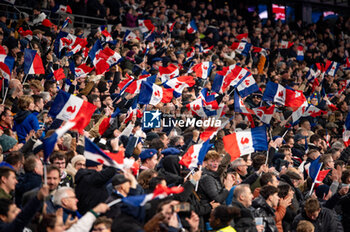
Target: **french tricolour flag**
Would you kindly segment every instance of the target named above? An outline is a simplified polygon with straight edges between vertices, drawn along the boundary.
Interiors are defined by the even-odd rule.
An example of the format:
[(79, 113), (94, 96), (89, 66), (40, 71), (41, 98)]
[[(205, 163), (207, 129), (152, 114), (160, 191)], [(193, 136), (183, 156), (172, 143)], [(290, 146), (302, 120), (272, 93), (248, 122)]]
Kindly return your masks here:
[(98, 26), (98, 30), (104, 38), (104, 41), (107, 42), (112, 42), (113, 40), (113, 39), (110, 33), (108, 32), (107, 27), (108, 26), (103, 25), (99, 27)]
[[(321, 75), (321, 71), (322, 70), (318, 69), (318, 67), (313, 64), (309, 69), (309, 70), (306, 75), (306, 79), (307, 79), (309, 83), (313, 83), (316, 78)], [(316, 71), (315, 69), (316, 67)]]
[(154, 84), (144, 81), (141, 83), (139, 99), (139, 104), (147, 104), (156, 105), (160, 103), (161, 102), (166, 103), (170, 102), (173, 96), (173, 89), (166, 89)]
[(102, 50), (98, 50), (93, 60), (93, 63), (96, 69), (96, 73), (97, 75), (102, 74), (108, 70), (108, 69), (114, 65), (118, 64), (122, 59), (122, 57), (116, 52), (110, 48), (108, 47), (107, 47)]
[(292, 47), (294, 43), (292, 42), (282, 40), (280, 43), (280, 48), (283, 49), (287, 49), (291, 47), (291, 45)]
[(320, 158), (321, 156), (318, 157), (318, 158), (311, 162), (305, 165), (305, 169), (308, 174), (313, 181), (314, 182), (318, 184), (321, 184), (324, 179), (330, 170), (330, 169), (321, 171), (322, 163), (320, 162)]
[(87, 41), (86, 39), (82, 39), (76, 36), (71, 34), (68, 34), (64, 37), (60, 38), (59, 51), (61, 52), (63, 48), (66, 48), (65, 56), (70, 56), (77, 53), (78, 52), (87, 45)]
[(281, 104), (281, 105), (285, 105), (286, 97), (286, 89), (282, 85), (274, 83), (275, 82), (268, 82), (263, 96), (263, 101), (269, 101)]
[(141, 195), (132, 196), (128, 196), (121, 199), (120, 200), (120, 201), (115, 200), (119, 202), (122, 201), (123, 203), (137, 207), (143, 206), (148, 202), (154, 199), (162, 199), (172, 194), (178, 194), (184, 191), (184, 187), (173, 187), (169, 188), (169, 187), (158, 184), (155, 189), (153, 193)]
[(99, 126), (99, 134), (102, 136), (104, 133), (114, 121), (117, 116), (118, 116), (120, 112), (120, 108), (119, 110), (118, 106), (111, 116), (104, 118)]
[(147, 31), (151, 31), (156, 27), (152, 24), (151, 20), (149, 20), (139, 19), (138, 22), (139, 27), (142, 33), (149, 32)]
[(249, 73), (249, 75), (247, 76), (238, 83), (236, 88), (240, 95), (240, 96), (244, 98), (245, 97), (253, 93), (258, 91), (259, 89), (258, 85), (257, 85), (255, 80), (253, 76)]
[(251, 109), (247, 107), (244, 103), (243, 99), (241, 98), (237, 92), (238, 91), (235, 91), (234, 96), (234, 111), (237, 112), (245, 114), (255, 114), (255, 112)]
[(236, 37), (237, 40), (242, 41), (240, 40), (245, 40), (246, 41), (248, 37), (248, 33), (241, 33), (243, 34), (238, 34)]
[(13, 57), (7, 55), (5, 50), (0, 44), (0, 70), (2, 73), (4, 78), (8, 80), (10, 80), (11, 75), (15, 60)]
[(207, 117), (207, 115), (203, 105), (203, 100), (200, 98), (198, 98), (196, 99), (190, 103), (186, 105), (187, 109), (194, 115), (197, 115), (202, 118)]
[(187, 33), (189, 34), (193, 34), (197, 32), (198, 30), (197, 26), (196, 25), (194, 18), (193, 20), (191, 20), (189, 24), (187, 26)]
[(255, 151), (266, 151), (268, 148), (267, 138), (266, 131), (266, 126), (257, 127), (250, 129), (237, 132), (223, 137), (224, 146), (226, 151), (231, 155), (231, 161), (235, 160), (235, 159), (240, 157), (240, 156), (252, 153)]
[(181, 77), (174, 78), (165, 82), (163, 86), (166, 88), (170, 88), (174, 90), (174, 92), (173, 93), (175, 98), (176, 98), (180, 97), (184, 88), (191, 87), (195, 84), (195, 81), (193, 77), (191, 76), (179, 76)]
[(303, 59), (304, 61), (304, 47), (300, 45), (299, 45), (297, 49), (297, 55), (296, 60), (302, 61)]
[(269, 107), (265, 106), (260, 107), (256, 108), (253, 108), (253, 112), (254, 111), (256, 116), (264, 123), (269, 125), (273, 115), (275, 111), (275, 105), (273, 105)]
[(177, 66), (173, 64), (170, 64), (166, 67), (159, 66), (159, 73), (162, 83), (175, 77), (179, 76), (179, 70)]
[(225, 93), (227, 90), (229, 86), (231, 86), (235, 87), (243, 81), (251, 74), (248, 70), (241, 67), (237, 65), (232, 65), (226, 69), (216, 74), (212, 88), (213, 91), (217, 93)]
[[(94, 105), (78, 97), (60, 90), (55, 98), (51, 108), (48, 114), (49, 114), (50, 117), (60, 119), (66, 121), (70, 120), (74, 120), (79, 115), (85, 115), (89, 122), (91, 117), (96, 108)], [(91, 114), (92, 115), (87, 115), (87, 114)]]
[(119, 164), (104, 152), (95, 144), (89, 139), (90, 138), (85, 137), (85, 148), (84, 155), (86, 159), (91, 161), (97, 164), (101, 164), (121, 169), (123, 167)]
[(326, 62), (325, 69), (325, 74), (328, 75), (329, 75), (334, 77), (340, 65), (339, 63), (332, 61), (327, 60)]
[(28, 29), (29, 30), (23, 31), (25, 30), (21, 27), (18, 29), (18, 33), (23, 37), (29, 40), (30, 41), (32, 40), (33, 36), (33, 35), (32, 31)]
[(245, 42), (233, 42), (231, 46), (231, 49), (235, 50), (236, 52), (245, 56), (247, 56), (248, 55), (251, 48), (252, 44)]
[(38, 55), (36, 50), (26, 49), (25, 48), (24, 55), (24, 73), (27, 74), (45, 74), (45, 69), (44, 69), (41, 57)]
[(204, 158), (211, 146), (208, 139), (206, 142), (198, 144), (192, 145), (182, 157), (178, 164), (180, 164), (186, 167), (191, 170), (195, 168), (199, 165), (202, 165)]
[(74, 75), (77, 77), (86, 77), (88, 73), (89, 74), (93, 69), (93, 67), (91, 67), (87, 66), (84, 62), (84, 64), (82, 64), (77, 67), (75, 67), (74, 71)]
[(63, 5), (59, 5), (57, 4), (52, 10), (53, 13), (65, 13), (72, 14), (72, 11), (70, 6), (68, 4), (67, 6)]
[(350, 70), (350, 64), (349, 57), (347, 57), (346, 60), (345, 64), (344, 64), (340, 67), (344, 70)]
[(140, 41), (140, 38), (138, 37), (137, 36), (135, 33), (129, 30), (126, 30), (125, 35), (123, 39), (123, 41), (124, 43), (133, 39), (136, 39)]
[(207, 79), (211, 72), (212, 66), (212, 62), (209, 61), (205, 61), (207, 62), (200, 63), (196, 65), (191, 68), (196, 74), (196, 77), (204, 79)]
[(56, 129), (54, 133), (49, 137), (48, 137), (43, 140), (44, 152), (44, 161), (48, 161), (47, 160), (53, 151), (56, 143), (59, 138), (60, 138), (68, 131), (76, 125), (76, 122), (72, 121), (67, 121), (69, 122), (66, 122), (64, 126), (63, 126), (58, 129)]
[(313, 105), (309, 105), (304, 114), (305, 117), (309, 116), (313, 117), (317, 117), (323, 115), (323, 114), (327, 114), (327, 111), (322, 110), (319, 108)]

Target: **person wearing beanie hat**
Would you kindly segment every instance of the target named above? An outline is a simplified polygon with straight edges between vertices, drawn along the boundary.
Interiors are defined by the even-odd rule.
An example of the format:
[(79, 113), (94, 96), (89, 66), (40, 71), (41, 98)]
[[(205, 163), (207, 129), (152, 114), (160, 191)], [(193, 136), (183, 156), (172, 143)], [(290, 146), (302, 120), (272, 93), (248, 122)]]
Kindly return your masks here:
[(156, 149), (147, 149), (143, 151), (142, 151), (139, 157), (140, 157), (141, 161), (140, 172), (140, 174), (142, 170), (153, 169), (155, 168), (158, 162), (157, 151)]
[(5, 134), (4, 134), (0, 136), (0, 144), (3, 150), (3, 152), (11, 151), (15, 151), (19, 149), (18, 146), (14, 146), (17, 144), (17, 140), (13, 138), (12, 137)]
[(86, 167), (86, 158), (82, 155), (75, 155), (68, 164), (66, 168), (67, 173), (69, 174), (74, 178), (77, 172), (81, 169)]
[(76, 186), (75, 189), (76, 195), (78, 199), (78, 210), (81, 214), (85, 214), (89, 210), (94, 207), (98, 204), (105, 201), (109, 195), (106, 186), (109, 182), (112, 177), (116, 174), (117, 170), (113, 167), (107, 167), (102, 170), (102, 164), (90, 160), (86, 160), (86, 168), (79, 169), (75, 176), (75, 182)]

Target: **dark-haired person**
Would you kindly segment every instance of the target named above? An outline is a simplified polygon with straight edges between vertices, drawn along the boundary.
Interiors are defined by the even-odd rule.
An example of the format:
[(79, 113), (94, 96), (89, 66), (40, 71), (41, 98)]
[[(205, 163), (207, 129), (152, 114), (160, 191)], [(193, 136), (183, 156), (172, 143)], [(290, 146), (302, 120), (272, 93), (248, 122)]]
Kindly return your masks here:
[(278, 193), (278, 189), (273, 186), (267, 185), (263, 187), (262, 187), (260, 191), (260, 196), (253, 201), (252, 206), (253, 214), (255, 218), (260, 217), (262, 217), (265, 226), (264, 227), (264, 231), (267, 232), (276, 232), (278, 231), (275, 220), (275, 210), (274, 208), (278, 206), (279, 200)]
[(36, 197), (34, 198), (21, 210), (11, 201), (6, 199), (0, 199), (0, 231), (23, 232), (24, 228), (31, 220), (35, 214), (42, 206), (42, 202), (49, 194), (48, 186), (43, 186), (39, 191)]
[(239, 217), (240, 211), (238, 208), (234, 207), (230, 207), (222, 205), (216, 207), (212, 212), (209, 220), (211, 228), (212, 226), (213, 231), (222, 232), (236, 232), (236, 231), (230, 224), (234, 217)]
[(15, 170), (12, 169), (8, 167), (0, 167), (0, 199), (5, 199), (9, 200), (12, 199), (12, 191), (14, 191), (17, 183), (16, 175)]
[(60, 152), (54, 152), (50, 157), (50, 163), (60, 169), (60, 182), (59, 186), (62, 187), (66, 186), (68, 187), (72, 187), (74, 186), (73, 181), (73, 177), (66, 172), (66, 155)]
[(292, 231), (295, 231), (299, 222), (302, 220), (306, 220), (312, 223), (315, 227), (315, 231), (322, 232), (329, 232), (342, 231), (341, 225), (340, 224), (332, 211), (326, 208), (322, 208), (318, 200), (313, 198), (310, 198), (306, 200), (306, 201), (302, 212), (295, 217), (292, 224)]

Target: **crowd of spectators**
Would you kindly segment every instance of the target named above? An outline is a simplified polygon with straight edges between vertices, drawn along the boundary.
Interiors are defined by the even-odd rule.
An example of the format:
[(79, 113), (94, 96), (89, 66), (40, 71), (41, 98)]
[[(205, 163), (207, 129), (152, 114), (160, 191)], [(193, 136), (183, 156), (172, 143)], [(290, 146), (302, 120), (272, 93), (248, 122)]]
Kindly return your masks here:
[[(115, 1), (111, 0), (39, 1), (16, 0), (16, 4), (33, 8), (33, 14), (22, 13), (14, 20), (6, 14), (0, 15), (0, 43), (7, 56), (13, 56), (15, 61), (10, 80), (1, 80), (3, 103), (0, 107), (0, 139), (2, 163), (0, 169), (0, 231), (147, 231), (267, 231), (329, 232), (336, 231), (348, 231), (350, 227), (350, 179), (349, 148), (345, 146), (342, 135), (350, 105), (350, 92), (347, 87), (350, 76), (348, 62), (350, 49), (350, 17), (338, 15), (336, 21), (324, 20), (322, 16), (317, 23), (307, 24), (300, 19), (286, 23), (272, 18), (261, 20), (257, 12), (249, 12), (241, 5), (218, 8), (214, 4), (198, 1), (182, 2), (133, 0)], [(223, 136), (264, 124), (254, 114), (252, 118), (234, 111), (234, 96), (232, 88), (215, 96), (218, 102), (224, 104), (222, 120), (231, 120), (210, 140), (213, 145), (206, 155), (202, 167), (191, 171), (178, 163), (191, 146), (200, 143), (200, 136), (205, 128), (176, 126), (145, 129), (142, 125), (142, 116), (135, 113), (126, 121), (139, 94), (122, 93), (118, 85), (129, 76), (139, 77), (143, 69), (155, 76), (159, 73), (159, 67), (174, 64), (180, 69), (180, 75), (196, 75), (188, 72), (190, 66), (207, 61), (214, 62), (208, 79), (196, 78), (196, 85), (184, 89), (181, 96), (155, 106), (137, 105), (139, 111), (160, 110), (169, 121), (193, 116), (186, 105), (197, 99), (203, 87), (211, 91), (216, 72), (234, 64), (249, 69), (260, 89), (243, 99), (246, 106), (251, 109), (268, 104), (262, 100), (267, 82), (271, 81), (304, 93), (309, 104), (322, 110), (322, 115), (303, 117), (295, 123), (291, 123), (291, 110), (281, 105), (277, 107), (267, 128), (268, 151), (261, 151), (242, 156), (232, 161), (224, 147)], [(58, 58), (54, 51), (54, 42), (62, 25), (43, 25), (43, 19), (50, 19), (42, 10), (52, 10), (56, 4), (70, 5), (73, 14), (104, 18), (111, 26), (110, 33), (115, 43), (103, 43), (123, 56), (124, 60), (101, 75), (96, 75), (95, 69), (85, 76), (76, 79), (70, 70), (69, 60), (78, 66), (84, 63), (93, 68), (94, 63), (81, 51), (69, 57)], [(43, 141), (54, 133), (54, 120), (48, 113), (59, 90), (73, 94), (93, 104), (97, 107), (83, 135), (71, 130), (59, 138), (47, 163), (43, 163), (44, 148)], [(95, 162), (84, 156), (84, 136), (89, 138), (102, 149), (117, 155), (121, 152), (139, 166), (120, 169)], [(182, 186), (183, 192), (152, 200), (141, 206), (136, 206), (125, 201), (107, 205), (119, 199), (151, 193), (160, 185), (171, 187)], [(327, 60), (339, 63), (341, 67), (334, 76), (329, 75), (319, 76), (319, 85), (315, 86), (305, 78), (311, 66), (317, 63), (325, 64)], [(34, 49), (41, 58), (45, 69), (45, 75), (28, 75), (24, 73), (24, 48)], [(84, 28), (75, 20), (64, 30), (87, 40), (87, 48), (91, 49), (97, 39), (102, 39), (101, 30)], [(237, 36), (248, 32), (247, 42), (266, 51), (266, 62), (259, 68), (262, 54), (250, 51), (247, 55), (238, 54), (231, 47)], [(330, 170), (322, 182), (314, 185), (304, 168), (319, 157), (323, 170)], [(147, 41), (139, 29), (138, 19), (150, 19), (155, 28), (154, 42)], [(120, 113), (103, 134), (99, 134), (99, 127), (103, 120), (111, 116), (119, 108)], [(58, 68), (63, 68), (66, 78), (57, 81), (50, 74)], [(123, 42), (126, 27), (140, 38)], [(187, 33), (187, 27), (191, 20), (195, 20), (198, 30), (192, 34)], [(18, 32), (19, 28), (32, 31), (32, 38), (25, 37)], [(297, 59), (299, 45), (303, 46), (304, 60)], [(293, 43), (289, 48), (282, 49), (281, 40)], [(194, 47), (194, 56), (189, 63), (188, 55)], [(162, 85), (159, 75), (154, 83)], [(211, 51), (204, 53), (203, 49), (212, 47)]]

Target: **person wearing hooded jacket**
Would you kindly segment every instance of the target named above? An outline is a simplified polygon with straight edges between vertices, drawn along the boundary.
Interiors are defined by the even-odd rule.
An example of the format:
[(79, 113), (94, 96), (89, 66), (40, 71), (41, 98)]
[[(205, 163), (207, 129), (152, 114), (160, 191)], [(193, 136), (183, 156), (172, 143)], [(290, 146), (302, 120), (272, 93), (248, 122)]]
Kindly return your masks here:
[(22, 96), (19, 100), (19, 108), (20, 108), (19, 112), (15, 115), (14, 120), (14, 129), (17, 133), (19, 143), (26, 143), (26, 138), (27, 136), (32, 130), (37, 131), (41, 128), (39, 128), (39, 123), (37, 118), (31, 111), (35, 110), (34, 109), (34, 99), (30, 96)]

